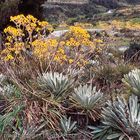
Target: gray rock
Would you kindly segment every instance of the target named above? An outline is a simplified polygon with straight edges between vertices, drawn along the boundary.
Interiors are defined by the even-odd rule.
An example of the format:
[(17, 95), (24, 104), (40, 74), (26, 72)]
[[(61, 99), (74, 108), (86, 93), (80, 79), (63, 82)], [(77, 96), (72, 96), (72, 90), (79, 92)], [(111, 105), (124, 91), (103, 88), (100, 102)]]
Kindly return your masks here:
[(122, 46), (117, 49), (121, 52), (125, 52), (128, 48), (129, 50), (129, 46)]

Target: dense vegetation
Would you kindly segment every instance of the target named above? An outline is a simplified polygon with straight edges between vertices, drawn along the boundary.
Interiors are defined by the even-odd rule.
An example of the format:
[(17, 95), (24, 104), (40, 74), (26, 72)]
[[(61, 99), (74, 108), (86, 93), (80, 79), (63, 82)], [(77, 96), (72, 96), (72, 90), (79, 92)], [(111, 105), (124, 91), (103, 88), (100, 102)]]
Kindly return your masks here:
[[(9, 23), (2, 31), (2, 37), (0, 41), (0, 129), (0, 139), (5, 140), (86, 140), (140, 140), (140, 68), (139, 64), (140, 56), (140, 19), (136, 16), (138, 13), (139, 5), (133, 7), (123, 7), (116, 12), (124, 10), (123, 14), (127, 13), (127, 15), (116, 16), (110, 20), (98, 20), (93, 24), (92, 20), (88, 23), (79, 21), (75, 23), (64, 21), (59, 24), (54, 23), (52, 24), (44, 20), (40, 20), (30, 14), (23, 8), (25, 14), (19, 14), (14, 16), (10, 16)], [(105, 12), (102, 18), (103, 19), (108, 18)], [(130, 9), (135, 7), (136, 14)], [(101, 4), (103, 1), (95, 1)], [(19, 3), (14, 6), (18, 7)]]

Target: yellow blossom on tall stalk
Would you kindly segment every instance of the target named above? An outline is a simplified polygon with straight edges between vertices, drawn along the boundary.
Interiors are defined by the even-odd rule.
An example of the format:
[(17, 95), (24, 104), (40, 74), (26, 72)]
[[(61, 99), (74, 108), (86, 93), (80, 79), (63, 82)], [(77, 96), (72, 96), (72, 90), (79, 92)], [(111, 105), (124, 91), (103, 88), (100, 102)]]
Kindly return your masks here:
[[(69, 64), (73, 64), (73, 65), (75, 64), (79, 66), (83, 66), (87, 64), (88, 62), (88, 54), (91, 53), (92, 53), (97, 50), (96, 47), (100, 48), (100, 44), (104, 43), (99, 39), (93, 40), (90, 35), (88, 31), (86, 29), (76, 25), (77, 26), (70, 26), (70, 28), (69, 30), (65, 35), (63, 40), (64, 41), (59, 43), (62, 44), (67, 51), (66, 50), (67, 57), (67, 61)], [(98, 50), (99, 52), (99, 49)]]
[(66, 45), (70, 47), (77, 47), (81, 45), (86, 46), (93, 46), (95, 45), (91, 42), (90, 37), (90, 35), (87, 30), (81, 27), (77, 26), (71, 26), (68, 33), (67, 32), (67, 36), (68, 36), (66, 41)]
[(43, 40), (37, 39), (39, 40), (34, 40), (36, 41), (32, 42), (33, 49), (33, 53), (37, 56), (39, 57), (37, 58), (46, 58), (47, 56), (48, 60), (51, 54), (52, 56), (51, 52), (56, 50), (54, 49), (57, 47), (58, 43), (56, 39), (51, 39)]
[(14, 22), (16, 26), (22, 26), (20, 25), (24, 26), (28, 24), (29, 22), (27, 18), (22, 14), (21, 15), (13, 16), (15, 17), (11, 16), (10, 19), (10, 21)]
[[(12, 27), (12, 26), (7, 27), (6, 29), (4, 29), (4, 33), (5, 33), (9, 35), (9, 38), (11, 37), (12, 40), (12, 37), (13, 37), (14, 39), (16, 39), (16, 37), (24, 36), (23, 31), (21, 29), (17, 29), (18, 28)], [(11, 37), (11, 36), (13, 36)]]
[(62, 63), (65, 61), (67, 61), (67, 57), (64, 50), (62, 48), (58, 48), (57, 52), (56, 50), (56, 55), (55, 55), (53, 60), (57, 62)]
[(6, 61), (13, 60), (15, 58), (10, 54), (8, 54), (7, 57), (6, 56), (4, 60)]
[[(30, 49), (32, 52), (32, 42), (38, 42), (38, 44), (43, 44), (41, 39), (40, 38), (44, 39), (44, 36), (46, 36), (46, 33), (52, 31), (52, 27), (48, 22), (44, 21), (40, 21), (31, 15), (23, 16), (25, 15), (21, 14), (13, 17), (11, 16), (9, 20), (15, 24), (15, 26), (8, 26), (8, 27), (4, 29), (4, 33), (7, 35), (5, 45), (6, 49), (1, 52), (2, 58), (5, 57), (9, 57), (9, 55), (12, 55), (12, 57), (16, 57), (18, 55), (22, 52), (25, 51), (26, 53), (26, 49)], [(12, 60), (10, 59), (3, 59), (6, 60)]]
[(62, 64), (68, 64), (80, 66), (86, 65), (88, 62), (88, 54), (92, 53), (98, 49), (99, 52), (99, 45), (103, 42), (99, 39), (92, 39), (88, 31), (80, 26), (70, 26), (69, 31), (63, 36), (62, 37), (53, 39), (47, 38), (48, 32), (49, 34), (52, 30), (52, 26), (46, 21), (42, 21), (42, 22), (38, 20), (31, 15), (26, 16), (22, 15), (17, 15), (19, 16), (11, 17), (11, 21), (15, 23), (15, 27), (10, 26), (4, 30), (5, 34), (7, 35), (5, 44), (5, 48), (1, 53), (2, 58), (6, 61), (15, 60), (26, 60), (23, 58), (31, 58), (29, 57), (24, 57), (27, 55), (34, 57), (46, 63), (52, 60), (53, 64), (57, 63)]

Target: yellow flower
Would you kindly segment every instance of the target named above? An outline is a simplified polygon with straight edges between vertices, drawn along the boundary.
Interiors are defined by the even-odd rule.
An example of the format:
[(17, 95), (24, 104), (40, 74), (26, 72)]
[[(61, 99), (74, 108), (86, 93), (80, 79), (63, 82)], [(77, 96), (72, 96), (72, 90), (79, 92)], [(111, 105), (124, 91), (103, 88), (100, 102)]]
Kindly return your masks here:
[(95, 42), (99, 43), (103, 43), (103, 41), (99, 39), (96, 39)]
[[(54, 50), (55, 50), (56, 46), (57, 48), (58, 43), (56, 39), (49, 39), (45, 40), (37, 39), (36, 40), (31, 43), (31, 44), (33, 47), (33, 51), (36, 56), (40, 58), (46, 56), (44, 55), (49, 55), (50, 52)], [(60, 49), (59, 51), (60, 53), (64, 53), (64, 50)]]
[(11, 18), (9, 19), (17, 25), (18, 24), (19, 25), (23, 25), (27, 24), (27, 20), (25, 16), (22, 14), (18, 15), (13, 17), (14, 16), (9, 17)]
[(34, 30), (36, 30), (38, 32), (42, 29), (38, 27)]
[(10, 47), (11, 45), (11, 43), (7, 43), (9, 42), (5, 43), (5, 45), (6, 47)]
[[(38, 57), (43, 57), (48, 55), (49, 54), (57, 47), (58, 43), (56, 39), (44, 39), (44, 35), (45, 37), (46, 33), (41, 31), (45, 30), (43, 29), (51, 31), (52, 30), (52, 26), (46, 21), (41, 22), (31, 15), (23, 16), (25, 15), (21, 14), (19, 15), (10, 17), (10, 20), (15, 23), (15, 26), (10, 26), (4, 29), (4, 33), (7, 35), (5, 44), (5, 48), (1, 53), (2, 57), (8, 58), (5, 60), (9, 60), (11, 55), (12, 54), (13, 54), (12, 57), (21, 57), (19, 56), (24, 54), (20, 53), (21, 51), (25, 51), (27, 47), (35, 54), (32, 55), (36, 55)], [(63, 50), (60, 50), (61, 53), (63, 53)], [(35, 31), (37, 32), (34, 32)]]
[(60, 44), (60, 46), (64, 46), (66, 44), (65, 41), (61, 41)]
[(73, 59), (69, 59), (69, 62), (70, 64), (74, 62), (74, 60)]
[(66, 36), (68, 37), (65, 37), (69, 39), (66, 39), (66, 45), (70, 47), (86, 46), (90, 47), (92, 43), (91, 44), (90, 37), (90, 36), (87, 30), (81, 27), (77, 26), (71, 26), (69, 31)]
[(43, 27), (48, 26), (50, 24), (46, 21), (41, 21), (43, 22), (38, 22), (39, 25)]
[(35, 23), (37, 22), (37, 20), (34, 16), (30, 15), (27, 15), (26, 18), (32, 22)]
[(8, 54), (5, 58), (4, 60), (6, 61), (13, 60), (15, 58), (10, 54)]
[(7, 36), (7, 38), (6, 38), (8, 42), (12, 42), (13, 39), (12, 36)]
[(6, 33), (11, 34), (9, 35), (16, 37), (24, 35), (23, 34), (22, 30), (20, 29), (15, 28), (11, 26), (8, 27), (4, 29), (4, 33)]

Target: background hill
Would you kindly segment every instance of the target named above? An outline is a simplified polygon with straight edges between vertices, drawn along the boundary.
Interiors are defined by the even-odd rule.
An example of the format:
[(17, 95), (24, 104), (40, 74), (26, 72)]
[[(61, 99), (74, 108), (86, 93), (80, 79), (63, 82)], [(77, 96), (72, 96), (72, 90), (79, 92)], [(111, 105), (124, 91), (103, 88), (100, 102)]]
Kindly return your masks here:
[[(31, 14), (40, 19), (46, 19), (54, 23), (59, 23), (62, 21), (67, 21), (68, 23), (72, 23), (76, 21), (89, 21), (93, 19), (96, 20), (95, 17), (98, 16), (97, 20), (102, 20), (102, 18), (100, 18), (99, 14), (105, 13), (110, 9), (116, 9), (129, 7), (134, 5), (138, 5), (140, 2), (140, 0), (71, 0), (45, 0), (1, 0), (0, 3), (0, 22), (1, 20), (0, 29), (1, 29), (5, 27), (8, 23), (10, 15), (16, 15), (20, 13), (29, 14)], [(107, 19), (108, 21), (108, 19), (105, 15), (105, 19)]]
[[(67, 0), (47, 0), (43, 5), (43, 17), (51, 22), (56, 23), (54, 22), (59, 23), (63, 21), (65, 21), (69, 24), (73, 23), (77, 21), (84, 22), (90, 22), (102, 20), (107, 20), (117, 18), (123, 18), (125, 19), (129, 17), (127, 16), (128, 17), (125, 16), (127, 12), (126, 10), (122, 11), (122, 9), (127, 9), (127, 11), (129, 7), (129, 16), (131, 17), (135, 17), (140, 13), (137, 13), (139, 8), (138, 9), (140, 1), (140, 0), (78, 0), (71, 0), (73, 1)], [(112, 10), (113, 12), (109, 14), (107, 14), (109, 10)], [(137, 12), (135, 12), (135, 8), (136, 10)]]

